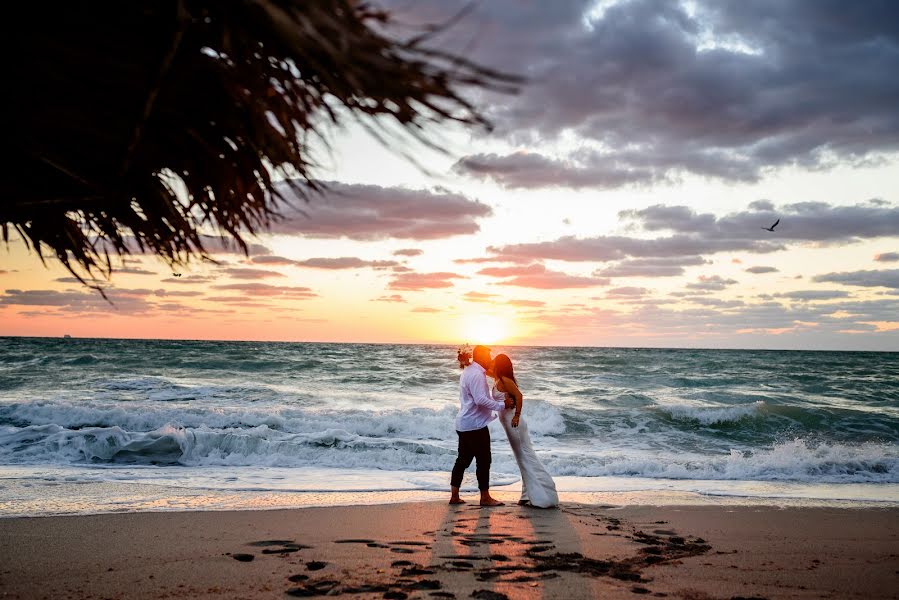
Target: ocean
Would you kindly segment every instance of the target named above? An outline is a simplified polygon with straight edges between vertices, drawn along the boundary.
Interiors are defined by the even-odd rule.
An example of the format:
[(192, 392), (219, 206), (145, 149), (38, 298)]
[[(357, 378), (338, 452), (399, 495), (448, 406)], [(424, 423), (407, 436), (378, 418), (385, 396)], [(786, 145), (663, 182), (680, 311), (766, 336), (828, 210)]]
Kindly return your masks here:
[[(455, 457), (459, 370), (453, 346), (31, 338), (0, 338), (0, 516), (142, 510), (249, 508), (441, 498)], [(562, 498), (617, 502), (774, 501), (899, 504), (899, 353), (597, 348), (494, 346), (511, 357), (525, 398), (524, 411), (538, 455), (556, 479)], [(501, 426), (491, 424), (494, 490), (516, 490), (520, 479)], [(474, 491), (473, 466), (463, 487)]]

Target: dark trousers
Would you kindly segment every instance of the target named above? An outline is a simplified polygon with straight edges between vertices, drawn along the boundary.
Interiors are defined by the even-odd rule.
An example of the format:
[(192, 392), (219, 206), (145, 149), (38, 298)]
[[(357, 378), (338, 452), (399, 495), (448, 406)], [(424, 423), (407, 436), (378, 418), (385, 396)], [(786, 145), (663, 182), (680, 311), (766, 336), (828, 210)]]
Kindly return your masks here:
[(469, 467), (473, 459), (476, 459), (476, 473), (479, 490), (484, 491), (489, 490), (489, 474), (491, 462), (490, 435), (487, 426), (477, 430), (462, 432), (456, 431), (459, 438), (458, 449), (458, 455), (452, 471), (451, 486), (460, 488), (465, 470)]

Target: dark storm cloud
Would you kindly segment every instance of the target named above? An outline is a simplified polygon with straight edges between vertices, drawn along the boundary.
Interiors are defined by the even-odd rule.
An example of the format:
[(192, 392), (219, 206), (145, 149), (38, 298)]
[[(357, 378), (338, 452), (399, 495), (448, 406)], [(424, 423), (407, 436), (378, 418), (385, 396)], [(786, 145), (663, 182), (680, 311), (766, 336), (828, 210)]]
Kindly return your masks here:
[(874, 260), (880, 262), (895, 262), (899, 261), (899, 252), (889, 252), (885, 253), (880, 253), (875, 256)]
[(899, 269), (893, 269), (891, 270), (865, 270), (850, 272), (837, 272), (815, 276), (813, 280), (817, 282), (821, 282), (838, 283), (851, 286), (868, 287), (885, 287), (895, 289), (899, 289)]
[[(657, 179), (684, 171), (732, 180), (757, 180), (767, 168), (791, 165), (818, 169), (839, 161), (860, 162), (899, 148), (899, 79), (892, 75), (899, 71), (899, 4), (885, 0), (855, 3), (821, 0), (774, 1), (702, 0), (691, 4), (648, 0), (621, 1), (596, 11), (596, 2), (572, 1), (522, 3), (511, 0), (478, 3), (463, 23), (448, 34), (446, 45), (458, 50), (473, 38), (473, 58), (530, 78), (519, 96), (496, 98), (490, 114), (498, 126), (497, 131), (522, 146), (557, 137), (566, 130), (605, 149), (596, 158), (596, 164), (610, 165), (615, 177), (595, 176), (598, 187)], [(511, 155), (460, 161), (458, 168), (492, 177), (509, 186), (582, 185), (593, 176), (568, 159), (549, 158), (532, 173), (511, 167), (521, 160)], [(423, 21), (437, 22), (466, 3), (450, 2), (403, 3), (404, 13), (418, 14)]]
[(282, 208), (285, 218), (272, 226), (271, 233), (300, 234), (313, 238), (344, 238), (366, 241), (392, 238), (412, 240), (428, 240), (475, 233), (479, 231), (477, 220), (492, 214), (492, 209), (484, 203), (444, 190), (423, 190), (328, 182), (329, 192), (322, 197), (314, 197), (308, 203), (295, 202), (305, 215), (289, 207)]

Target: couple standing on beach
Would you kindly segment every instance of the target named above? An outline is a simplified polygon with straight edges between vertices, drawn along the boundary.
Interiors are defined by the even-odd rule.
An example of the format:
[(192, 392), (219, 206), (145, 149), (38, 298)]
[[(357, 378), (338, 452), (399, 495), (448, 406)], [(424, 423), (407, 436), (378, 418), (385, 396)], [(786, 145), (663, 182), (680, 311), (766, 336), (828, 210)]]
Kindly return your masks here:
[[(472, 350), (467, 345), (459, 348), (457, 357), (463, 370), (460, 380), (460, 410), (454, 423), (458, 436), (458, 455), (452, 471), (450, 504), (460, 504), (464, 502), (458, 495), (465, 471), (475, 459), (481, 506), (498, 506), (504, 504), (489, 495), (489, 478), (491, 459), (489, 425), (496, 417), (495, 410), (498, 414), (521, 472), (522, 490), (519, 504), (546, 508), (558, 506), (558, 495), (552, 478), (540, 462), (531, 444), (526, 422), (521, 417), (523, 397), (517, 385), (511, 360), (504, 353), (491, 360), (491, 349), (484, 346), (477, 346)], [(487, 383), (488, 374), (495, 381), (492, 390)]]

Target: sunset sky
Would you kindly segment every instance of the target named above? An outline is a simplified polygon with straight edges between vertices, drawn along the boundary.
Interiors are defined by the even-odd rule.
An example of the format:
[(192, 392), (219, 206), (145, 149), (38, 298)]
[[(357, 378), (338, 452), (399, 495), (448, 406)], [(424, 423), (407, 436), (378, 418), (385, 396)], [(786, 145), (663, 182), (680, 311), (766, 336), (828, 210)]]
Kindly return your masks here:
[[(332, 149), (318, 149), (332, 191), (254, 240), (249, 257), (211, 242), (219, 264), (194, 263), (177, 277), (155, 257), (131, 256), (105, 285), (112, 304), (78, 283), (52, 258), (44, 265), (17, 240), (11, 241), (0, 264), (0, 335), (26, 335), (308, 341), (495, 343), (566, 345), (899, 350), (899, 5), (890, 2), (862, 4), (824, 1), (556, 2), (484, 1), (435, 42), (481, 63), (530, 78), (518, 95), (475, 97), (496, 126), (493, 132), (447, 128), (426, 133), (450, 150), (443, 155), (403, 137), (389, 151), (354, 124), (332, 131)], [(399, 34), (407, 35), (417, 24), (438, 22), (455, 14), (462, 2), (396, 2)], [(762, 229), (781, 219), (774, 233)]]

